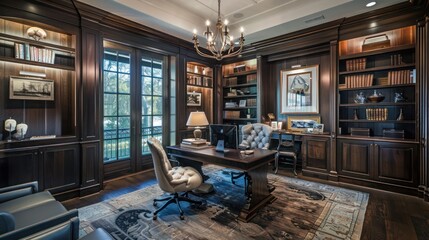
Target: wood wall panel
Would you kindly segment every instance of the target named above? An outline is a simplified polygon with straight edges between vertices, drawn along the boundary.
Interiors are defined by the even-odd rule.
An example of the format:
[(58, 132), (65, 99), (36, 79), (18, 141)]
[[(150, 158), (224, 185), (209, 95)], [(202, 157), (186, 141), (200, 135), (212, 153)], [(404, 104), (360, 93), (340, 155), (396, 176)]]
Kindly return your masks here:
[(81, 188), (87, 188), (95, 185), (97, 188), (97, 190), (101, 190), (102, 186), (103, 164), (100, 157), (100, 149), (99, 142), (93, 142), (91, 143), (85, 143), (81, 145), (82, 153), (82, 165), (81, 169), (82, 175), (81, 184)]
[(82, 52), (82, 110), (83, 117), (82, 132), (83, 132), (82, 136), (83, 140), (94, 140), (100, 138), (99, 134), (101, 125), (100, 124), (100, 117), (101, 113), (100, 102), (100, 70), (101, 66), (100, 66), (102, 46), (99, 32), (89, 29), (85, 29), (83, 32), (82, 48), (86, 50)]

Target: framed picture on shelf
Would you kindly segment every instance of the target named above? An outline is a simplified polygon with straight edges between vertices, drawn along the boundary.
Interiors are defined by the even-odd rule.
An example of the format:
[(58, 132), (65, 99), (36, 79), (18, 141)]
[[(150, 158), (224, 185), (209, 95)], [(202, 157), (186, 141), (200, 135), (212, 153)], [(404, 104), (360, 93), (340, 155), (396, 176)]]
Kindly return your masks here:
[(201, 93), (193, 92), (187, 92), (187, 106), (201, 106), (201, 99), (202, 95)]
[(239, 103), (239, 107), (246, 107), (246, 100), (240, 100)]
[(315, 124), (319, 124), (320, 122), (320, 116), (288, 116), (287, 125), (287, 130), (299, 132), (306, 132), (310, 129), (314, 129)]
[(54, 101), (54, 80), (49, 80), (34, 78), (14, 76), (10, 76), (9, 87), (9, 99), (29, 100), (33, 100)]
[(311, 66), (307, 66), (302, 68), (298, 68), (289, 70), (281, 70), (281, 114), (306, 113), (319, 113), (319, 104), (318, 100), (319, 96), (319, 65), (315, 65)]
[(313, 125), (313, 133), (318, 134), (322, 134), (324, 129), (324, 124), (317, 123)]
[(278, 128), (278, 122), (276, 121), (272, 121), (271, 123), (271, 127), (273, 130), (277, 130)]

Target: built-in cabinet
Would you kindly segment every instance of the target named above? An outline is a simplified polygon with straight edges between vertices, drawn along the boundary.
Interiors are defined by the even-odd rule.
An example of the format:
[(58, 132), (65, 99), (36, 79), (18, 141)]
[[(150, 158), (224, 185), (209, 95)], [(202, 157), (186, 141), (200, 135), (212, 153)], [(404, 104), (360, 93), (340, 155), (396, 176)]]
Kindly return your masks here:
[(419, 175), (419, 98), (418, 80), (416, 76), (416, 31), (415, 26), (409, 26), (367, 36), (339, 41), (338, 112), (336, 151), (337, 169), (340, 180), (354, 183), (363, 182), (369, 186), (388, 186), (394, 190), (405, 192), (418, 187)]
[(417, 144), (396, 142), (374, 141), (343, 139), (338, 140), (337, 153), (337, 158), (338, 174), (356, 180), (369, 180), (396, 186), (397, 187), (417, 187), (419, 179), (419, 153)]
[(321, 135), (319, 136), (305, 135), (302, 140), (301, 152), (302, 154), (302, 168), (303, 174), (310, 176), (315, 176), (327, 179), (329, 174), (330, 164), (329, 160), (331, 155), (331, 139), (330, 135)]
[(54, 194), (77, 188), (79, 187), (79, 175), (80, 171), (79, 156), (79, 147), (77, 143), (71, 144), (62, 144), (58, 146), (41, 146), (22, 149), (11, 149), (0, 152), (0, 176), (0, 187), (4, 187), (17, 184), (25, 183), (31, 181), (39, 181), (39, 190), (48, 190)]
[(259, 91), (257, 73), (257, 58), (243, 61), (222, 65), (222, 89), (223, 99), (221, 99), (222, 113), (222, 122), (225, 124), (233, 124), (238, 126), (239, 134), (241, 133), (241, 127), (246, 124), (258, 122), (259, 117), (258, 114), (259, 113), (258, 108), (260, 95)]

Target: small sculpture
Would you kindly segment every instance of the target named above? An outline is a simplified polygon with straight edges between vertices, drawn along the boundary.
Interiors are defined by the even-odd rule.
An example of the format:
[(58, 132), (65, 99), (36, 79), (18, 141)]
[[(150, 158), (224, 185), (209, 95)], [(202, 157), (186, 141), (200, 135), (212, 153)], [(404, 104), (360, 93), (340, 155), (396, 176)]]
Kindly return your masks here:
[(12, 132), (15, 131), (16, 127), (16, 120), (15, 120), (11, 118), (5, 121), (4, 129), (9, 132), (9, 140), (8, 138), (9, 143), (12, 139), (11, 140), (12, 134)]
[(20, 140), (24, 139), (25, 135), (26, 134), (28, 129), (28, 125), (24, 123), (21, 123), (16, 126), (16, 132), (13, 136), (15, 139)]
[(357, 110), (355, 108), (353, 116), (353, 120), (358, 120), (359, 119), (357, 114)]
[(404, 97), (402, 92), (400, 93), (395, 93), (394, 101), (395, 103), (406, 102), (406, 98)]
[(357, 93), (354, 99), (354, 102), (360, 104), (362, 104), (366, 102), (366, 98), (364, 94), (362, 93), (364, 92), (360, 92), (358, 95)]

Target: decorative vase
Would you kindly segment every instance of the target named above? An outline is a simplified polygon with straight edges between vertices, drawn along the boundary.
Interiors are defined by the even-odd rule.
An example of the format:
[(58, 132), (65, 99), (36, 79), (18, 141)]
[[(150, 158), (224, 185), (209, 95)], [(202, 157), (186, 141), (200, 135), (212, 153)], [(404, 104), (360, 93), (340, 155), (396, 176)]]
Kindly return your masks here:
[(358, 120), (359, 119), (357, 114), (357, 110), (355, 108), (353, 116), (353, 120)]
[(354, 102), (360, 104), (362, 104), (366, 102), (366, 98), (364, 94), (362, 93), (364, 92), (360, 92), (358, 95), (357, 93), (354, 99)]
[(369, 102), (373, 103), (377, 103), (383, 101), (385, 97), (383, 94), (375, 92), (377, 91), (375, 89), (373, 95), (368, 96), (367, 98)]

